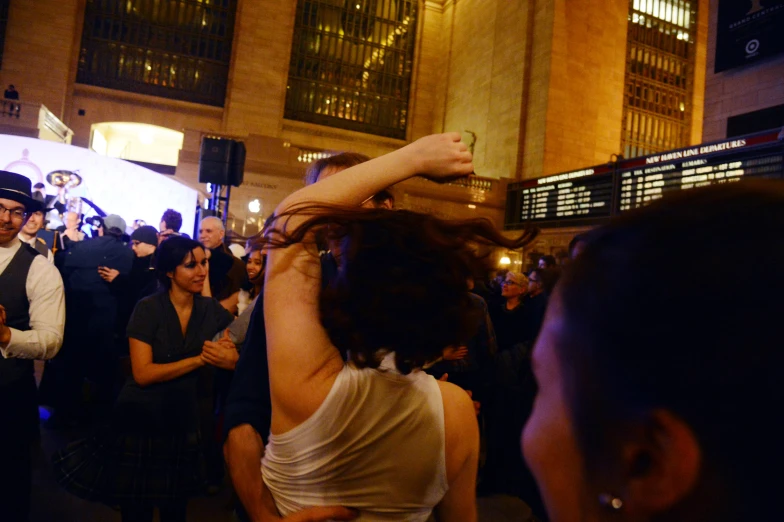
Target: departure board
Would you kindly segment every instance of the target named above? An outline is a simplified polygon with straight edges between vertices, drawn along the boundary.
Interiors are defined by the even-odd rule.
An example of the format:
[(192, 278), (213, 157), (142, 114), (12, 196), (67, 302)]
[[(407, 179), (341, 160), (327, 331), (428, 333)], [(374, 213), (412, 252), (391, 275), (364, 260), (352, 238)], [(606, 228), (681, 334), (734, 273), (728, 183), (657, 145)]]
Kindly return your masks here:
[(621, 161), (570, 172), (508, 184), (507, 192), (505, 229), (524, 228), (528, 223), (544, 227), (579, 226), (597, 224), (618, 213), (641, 207), (663, 197), (669, 192), (686, 190), (716, 184), (732, 183), (749, 178), (784, 179), (784, 128)]
[(667, 192), (684, 190), (716, 184), (737, 182), (745, 178), (768, 178), (781, 179), (784, 175), (784, 150), (778, 131), (760, 134), (627, 160), (618, 163), (617, 179), (620, 184), (618, 210), (625, 211), (643, 206), (663, 197)]
[(613, 190), (613, 165), (609, 164), (520, 182), (509, 185), (507, 195), (507, 228), (513, 228), (517, 225), (533, 222), (560, 222), (564, 227), (574, 221), (586, 221), (609, 217), (612, 212)]

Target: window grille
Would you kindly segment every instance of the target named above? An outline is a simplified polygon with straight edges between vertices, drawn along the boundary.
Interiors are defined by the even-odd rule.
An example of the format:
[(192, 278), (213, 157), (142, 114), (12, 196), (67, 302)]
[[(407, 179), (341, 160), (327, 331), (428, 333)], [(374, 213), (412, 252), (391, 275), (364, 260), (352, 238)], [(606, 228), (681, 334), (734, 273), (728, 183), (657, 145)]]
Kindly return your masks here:
[(634, 157), (686, 146), (690, 143), (697, 6), (696, 0), (630, 0), (622, 132), (622, 149), (624, 157)]
[(236, 0), (87, 0), (77, 78), (80, 83), (218, 106), (224, 106), (231, 54), (236, 5)]
[(285, 106), (285, 118), (401, 139), (405, 139), (417, 22), (417, 0), (298, 0)]

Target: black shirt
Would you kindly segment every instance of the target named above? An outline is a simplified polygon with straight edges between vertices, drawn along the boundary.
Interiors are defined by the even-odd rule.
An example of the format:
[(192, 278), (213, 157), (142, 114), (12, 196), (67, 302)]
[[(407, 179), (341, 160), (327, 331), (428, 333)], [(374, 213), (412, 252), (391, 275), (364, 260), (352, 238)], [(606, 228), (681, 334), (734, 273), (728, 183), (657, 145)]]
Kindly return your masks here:
[(522, 302), (522, 308), (524, 309), (522, 327), (522, 334), (523, 338), (522, 342), (529, 343), (533, 343), (537, 337), (542, 325), (548, 301), (547, 295), (543, 292), (535, 297), (531, 297), (526, 295)]
[(524, 322), (525, 306), (521, 298), (521, 303), (512, 310), (508, 310), (504, 301), (495, 305), (490, 311), (493, 327), (495, 330), (499, 353), (509, 349), (514, 345), (525, 341)]
[(126, 329), (130, 318), (137, 303), (142, 299), (155, 293), (158, 287), (157, 275), (153, 267), (153, 255), (141, 257), (134, 257), (132, 268), (129, 275), (118, 275), (111, 285), (112, 289), (118, 296), (119, 302), (116, 329), (115, 329), (121, 353), (128, 354), (128, 349), (126, 335)]
[(233, 255), (230, 250), (223, 245), (219, 247), (211, 250), (209, 280), (213, 296), (220, 301), (228, 298), (241, 289), (243, 284), (247, 279), (247, 273), (244, 263)]
[[(153, 364), (173, 363), (200, 354), (204, 343), (232, 322), (234, 316), (223, 308), (216, 299), (195, 295), (190, 319), (183, 337), (178, 316), (167, 291), (162, 291), (141, 300), (137, 305), (128, 324), (127, 336), (152, 346)], [(194, 371), (169, 381), (153, 384), (142, 388), (130, 376), (121, 392), (116, 405), (130, 427), (143, 430), (165, 431), (172, 429), (195, 430), (199, 426), (197, 391), (198, 371)]]

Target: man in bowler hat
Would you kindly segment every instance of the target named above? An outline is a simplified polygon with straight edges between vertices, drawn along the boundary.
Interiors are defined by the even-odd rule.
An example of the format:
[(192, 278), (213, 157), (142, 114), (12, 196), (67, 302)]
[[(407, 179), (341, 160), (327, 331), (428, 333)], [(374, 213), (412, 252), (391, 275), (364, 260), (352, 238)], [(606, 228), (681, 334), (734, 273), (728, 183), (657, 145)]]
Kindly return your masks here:
[(56, 355), (62, 345), (65, 314), (64, 294), (62, 279), (56, 268), (34, 249), (19, 239), (18, 234), (32, 213), (42, 209), (41, 202), (32, 198), (30, 181), (26, 176), (0, 170), (0, 508), (1, 518), (10, 522), (26, 522), (29, 516), (31, 485), (31, 451), (38, 429), (38, 413), (33, 361), (49, 359)]

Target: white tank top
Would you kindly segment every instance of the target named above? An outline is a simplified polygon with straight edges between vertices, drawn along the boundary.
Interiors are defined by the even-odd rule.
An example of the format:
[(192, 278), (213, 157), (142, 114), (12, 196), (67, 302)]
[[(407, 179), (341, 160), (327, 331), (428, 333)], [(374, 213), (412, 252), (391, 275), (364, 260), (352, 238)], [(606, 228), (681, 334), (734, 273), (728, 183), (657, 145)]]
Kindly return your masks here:
[(309, 507), (338, 505), (359, 509), (359, 520), (365, 522), (407, 521), (425, 522), (447, 491), (443, 401), (437, 381), (420, 370), (405, 376), (391, 368), (391, 356), (386, 358), (380, 370), (359, 369), (347, 364), (339, 374), (329, 394), (316, 412), (302, 424), (283, 434), (271, 435), (262, 462), (263, 479), (271, 493), (281, 514), (285, 516)]

